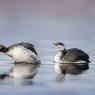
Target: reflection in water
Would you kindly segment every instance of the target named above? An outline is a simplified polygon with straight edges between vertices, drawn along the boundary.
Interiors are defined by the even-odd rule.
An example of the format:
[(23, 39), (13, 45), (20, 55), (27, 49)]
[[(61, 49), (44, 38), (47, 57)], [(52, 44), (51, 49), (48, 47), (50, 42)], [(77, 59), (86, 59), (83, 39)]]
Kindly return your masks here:
[(32, 84), (31, 78), (32, 79), (33, 79), (37, 72), (37, 69), (38, 65), (30, 64), (15, 64), (9, 71), (9, 72), (5, 74), (1, 74), (0, 77), (0, 79), (6, 79), (4, 80), (9, 79), (7, 80), (12, 79), (13, 79), (16, 85), (17, 84), (29, 84), (27, 85)]
[(58, 81), (62, 81), (64, 78), (66, 74), (70, 74), (75, 75), (82, 74), (85, 70), (89, 69), (89, 67), (88, 63), (76, 63), (78, 64), (74, 63), (67, 63), (59, 64), (61, 63), (56, 63), (55, 66), (55, 70), (57, 74), (56, 78)]

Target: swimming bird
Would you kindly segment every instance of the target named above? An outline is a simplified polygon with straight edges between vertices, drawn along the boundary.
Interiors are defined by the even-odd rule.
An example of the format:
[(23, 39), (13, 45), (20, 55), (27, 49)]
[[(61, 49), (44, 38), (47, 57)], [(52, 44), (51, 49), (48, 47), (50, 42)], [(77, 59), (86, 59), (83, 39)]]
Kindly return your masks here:
[(20, 63), (31, 63), (36, 64), (40, 63), (40, 61), (37, 53), (35, 47), (34, 49), (34, 45), (30, 43), (18, 43), (7, 47), (3, 45), (0, 45), (0, 52), (4, 53), (13, 58), (15, 62)]
[(77, 48), (73, 48), (66, 50), (65, 45), (61, 42), (55, 42), (57, 43), (53, 43), (56, 48), (57, 48), (59, 52), (58, 53), (55, 57), (55, 62), (60, 63), (75, 63), (73, 62), (80, 63), (80, 62), (83, 63), (89, 63), (90, 61), (89, 62), (89, 57), (87, 53), (86, 53), (82, 50)]

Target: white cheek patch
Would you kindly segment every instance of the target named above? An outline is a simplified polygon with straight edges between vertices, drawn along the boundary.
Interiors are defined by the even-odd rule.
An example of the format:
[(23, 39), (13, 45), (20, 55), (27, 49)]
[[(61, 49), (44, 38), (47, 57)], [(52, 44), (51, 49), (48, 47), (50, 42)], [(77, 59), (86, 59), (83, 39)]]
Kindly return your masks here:
[(57, 46), (58, 50), (64, 50), (65, 48), (65, 46), (61, 46), (59, 45)]

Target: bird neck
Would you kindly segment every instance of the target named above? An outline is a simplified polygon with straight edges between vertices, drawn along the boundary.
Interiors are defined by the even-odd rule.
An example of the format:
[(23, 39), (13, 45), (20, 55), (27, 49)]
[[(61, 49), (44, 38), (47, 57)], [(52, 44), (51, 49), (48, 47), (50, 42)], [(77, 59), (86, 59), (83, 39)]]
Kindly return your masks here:
[(62, 58), (64, 57), (66, 53), (66, 49), (62, 50), (59, 51), (61, 56), (59, 57)]
[(1, 52), (4, 53), (8, 52), (9, 48), (8, 47), (4, 47)]

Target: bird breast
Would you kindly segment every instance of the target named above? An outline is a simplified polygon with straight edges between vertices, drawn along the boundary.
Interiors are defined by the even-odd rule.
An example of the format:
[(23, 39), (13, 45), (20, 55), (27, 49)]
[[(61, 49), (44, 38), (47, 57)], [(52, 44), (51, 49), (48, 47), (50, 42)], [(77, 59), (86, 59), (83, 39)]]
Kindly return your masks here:
[(18, 46), (20, 47), (16, 47), (11, 49), (7, 52), (7, 56), (8, 55), (14, 58), (15, 61), (16, 59), (16, 62), (23, 61), (27, 61), (25, 60), (31, 61), (31, 58), (36, 59), (37, 55), (36, 57), (36, 54), (31, 51), (27, 49), (22, 46)]
[(60, 62), (62, 54), (61, 53), (60, 51), (55, 57), (55, 62)]

